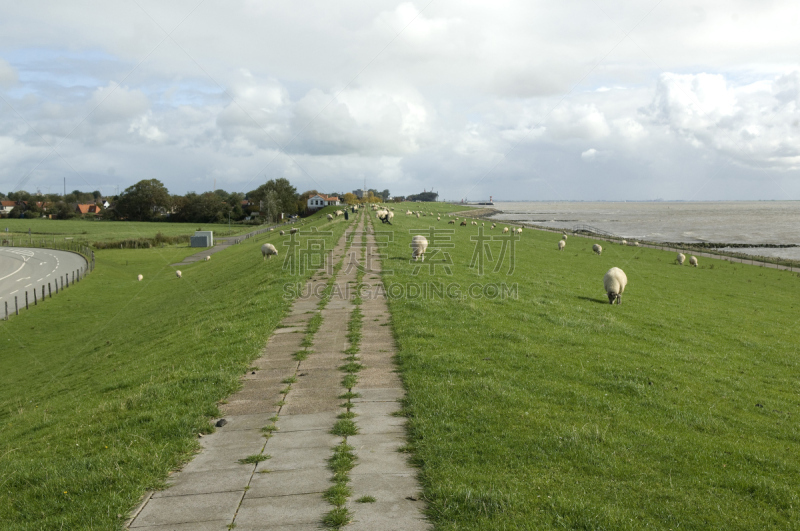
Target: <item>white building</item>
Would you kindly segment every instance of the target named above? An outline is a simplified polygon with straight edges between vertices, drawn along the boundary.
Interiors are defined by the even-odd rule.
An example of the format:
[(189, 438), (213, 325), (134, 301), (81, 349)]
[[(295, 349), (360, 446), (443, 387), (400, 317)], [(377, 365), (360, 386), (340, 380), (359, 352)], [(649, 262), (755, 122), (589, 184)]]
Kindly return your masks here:
[(339, 198), (335, 196), (329, 196), (322, 194), (318, 194), (313, 196), (309, 197), (307, 204), (308, 210), (313, 210), (320, 209), (326, 206), (335, 205), (341, 205)]

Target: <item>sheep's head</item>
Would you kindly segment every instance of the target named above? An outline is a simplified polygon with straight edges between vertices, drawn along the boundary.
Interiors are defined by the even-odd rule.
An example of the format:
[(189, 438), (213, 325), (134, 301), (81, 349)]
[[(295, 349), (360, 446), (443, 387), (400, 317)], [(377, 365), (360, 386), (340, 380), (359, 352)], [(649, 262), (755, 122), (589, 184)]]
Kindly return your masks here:
[(621, 297), (619, 294), (612, 292), (608, 292), (607, 295), (608, 295), (609, 303), (612, 304), (616, 303), (619, 304), (621, 303)]

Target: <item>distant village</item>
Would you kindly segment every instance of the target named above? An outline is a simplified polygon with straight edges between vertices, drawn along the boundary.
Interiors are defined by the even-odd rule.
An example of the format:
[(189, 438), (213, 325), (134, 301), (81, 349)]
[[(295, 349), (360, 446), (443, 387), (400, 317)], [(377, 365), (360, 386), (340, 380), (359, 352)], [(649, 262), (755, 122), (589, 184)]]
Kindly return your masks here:
[(105, 197), (100, 191), (84, 192), (77, 190), (63, 194), (45, 194), (20, 191), (0, 195), (0, 218), (23, 218), (161, 221), (203, 223), (249, 223), (256, 224), (275, 221), (291, 216), (306, 216), (324, 207), (333, 205), (411, 201), (437, 201), (438, 193), (425, 191), (410, 196), (392, 196), (388, 190), (358, 189), (345, 193), (339, 192), (323, 193), (313, 189), (299, 194), (286, 178), (273, 179), (247, 193), (230, 192), (220, 189), (202, 193), (190, 192), (184, 195), (172, 195), (158, 179), (142, 180), (118, 195)]

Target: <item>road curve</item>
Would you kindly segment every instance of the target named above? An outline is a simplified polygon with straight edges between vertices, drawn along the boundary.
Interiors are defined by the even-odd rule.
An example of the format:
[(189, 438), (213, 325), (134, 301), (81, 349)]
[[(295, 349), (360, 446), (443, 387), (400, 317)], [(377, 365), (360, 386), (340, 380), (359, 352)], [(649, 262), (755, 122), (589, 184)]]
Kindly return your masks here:
[(81, 255), (72, 252), (47, 249), (34, 248), (0, 247), (0, 319), (5, 317), (5, 302), (8, 302), (9, 315), (14, 312), (14, 298), (16, 296), (20, 310), (25, 307), (25, 294), (28, 293), (29, 305), (33, 305), (35, 289), (40, 300), (43, 285), (47, 294), (47, 286), (49, 282), (54, 295), (57, 281), (60, 289), (68, 274), (70, 285), (73, 281), (73, 272), (87, 268), (87, 262)]

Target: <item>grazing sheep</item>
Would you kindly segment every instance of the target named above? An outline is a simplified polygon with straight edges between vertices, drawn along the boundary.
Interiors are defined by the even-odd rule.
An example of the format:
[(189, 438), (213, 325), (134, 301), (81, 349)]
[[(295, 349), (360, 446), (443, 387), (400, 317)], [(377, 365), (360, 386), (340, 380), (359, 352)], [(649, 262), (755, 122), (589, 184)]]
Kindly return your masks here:
[(509, 232), (509, 227), (505, 227), (502, 232), (504, 234)]
[(391, 220), (393, 219), (394, 215), (394, 213), (390, 211), (384, 210), (380, 210), (382, 211), (378, 211), (376, 215), (378, 219), (382, 221), (382, 223), (386, 223), (391, 224)]
[(268, 230), (269, 232), (273, 232), (274, 230), (274, 228), (269, 228)]
[(676, 259), (677, 263), (682, 266), (683, 265), (686, 258), (684, 254), (680, 253), (678, 253)]
[(285, 235), (285, 231), (283, 230), (282, 229), (279, 233), (280, 236), (284, 236)]
[(211, 258), (210, 254), (209, 256), (208, 254), (205, 258), (205, 261), (209, 261)]
[(264, 243), (261, 247), (262, 256), (265, 261), (268, 256), (271, 258), (272, 255), (278, 256), (278, 250), (273, 245), (269, 243)]
[(406, 215), (413, 215), (413, 214), (409, 209), (406, 213)]
[(327, 217), (328, 221), (332, 221), (333, 220), (333, 216), (332, 214), (328, 214)]
[(594, 252), (599, 255), (601, 255), (602, 251), (602, 246), (598, 244), (594, 244), (592, 248), (593, 252)]
[(516, 234), (521, 234), (522, 232), (522, 228), (516, 228), (515, 231)]
[(627, 241), (623, 239), (620, 243), (622, 245), (627, 245)]
[(610, 304), (614, 304), (615, 300), (617, 304), (621, 304), (621, 296), (627, 284), (627, 278), (624, 272), (620, 269), (616, 267), (612, 267), (605, 275), (603, 279), (604, 288), (607, 293)]
[(296, 228), (291, 228), (290, 230), (290, 234), (296, 234), (298, 231), (298, 229)]
[(440, 221), (441, 219), (441, 217), (437, 216), (437, 221)]
[(565, 233), (562, 234), (562, 239), (565, 240), (567, 239), (567, 234)]
[(558, 247), (559, 251), (563, 250), (565, 247), (566, 243), (564, 240), (560, 240), (558, 243)]
[(698, 265), (698, 261), (696, 257), (694, 256), (690, 256), (689, 262), (693, 267), (697, 267)]
[(466, 220), (462, 220), (460, 224), (460, 226), (467, 226)]
[(182, 278), (182, 272), (180, 270), (176, 270), (176, 276), (178, 279)]
[(341, 210), (337, 210), (335, 213), (336, 217), (338, 217), (344, 214), (345, 213)]
[(143, 275), (139, 274), (137, 277), (138, 281), (142, 281), (143, 279)]
[(412, 245), (412, 259), (415, 260), (419, 259), (424, 262), (424, 254), (428, 245), (428, 241), (423, 235), (417, 235), (412, 238), (411, 247)]
[(455, 224), (455, 220), (450, 220), (449, 219), (448, 224)]
[(417, 212), (416, 216), (419, 220), (420, 217), (420, 214), (418, 213)]

